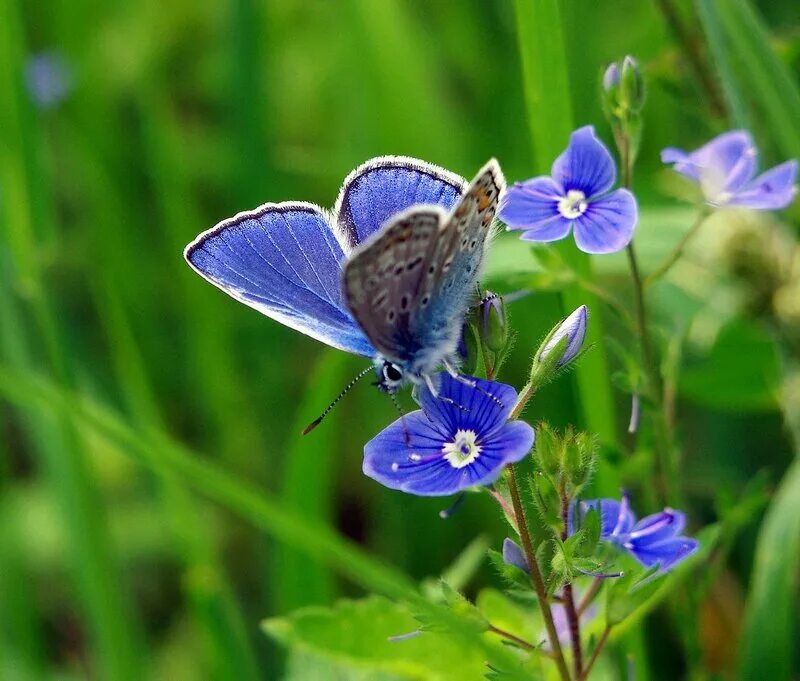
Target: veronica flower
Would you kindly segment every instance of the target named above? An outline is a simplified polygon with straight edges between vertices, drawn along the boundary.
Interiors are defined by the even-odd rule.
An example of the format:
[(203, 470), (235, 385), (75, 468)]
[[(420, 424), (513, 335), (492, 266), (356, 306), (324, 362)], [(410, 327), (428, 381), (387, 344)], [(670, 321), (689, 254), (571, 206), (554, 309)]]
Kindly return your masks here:
[(619, 251), (631, 242), (637, 219), (637, 205), (633, 194), (624, 188), (611, 191), (616, 179), (616, 167), (609, 151), (596, 136), (592, 126), (585, 126), (572, 133), (567, 149), (553, 162), (550, 178), (543, 176), (516, 183), (507, 190), (498, 215), (506, 224), (509, 230), (522, 230), (522, 240), (541, 242), (555, 241), (565, 238), (572, 229), (578, 248), (587, 253), (601, 254)]
[[(578, 506), (582, 517), (592, 508), (597, 509), (600, 514), (601, 528), (601, 539), (613, 544), (629, 553), (641, 564), (648, 568), (658, 565), (660, 573), (667, 571), (696, 551), (699, 545), (698, 540), (681, 535), (685, 528), (686, 519), (684, 514), (666, 507), (662, 512), (647, 516), (637, 522), (635, 514), (631, 511), (628, 496), (624, 494), (621, 501), (609, 499), (598, 499), (580, 502)], [(574, 533), (573, 510), (570, 514), (570, 531)]]
[(52, 109), (68, 96), (73, 86), (73, 72), (63, 55), (57, 52), (41, 52), (30, 57), (25, 66), (26, 85), (33, 100), (37, 107), (43, 110)]
[(534, 430), (528, 423), (507, 420), (518, 395), (511, 386), (474, 378), (475, 388), (445, 374), (439, 374), (438, 394), (435, 398), (428, 389), (421, 390), (418, 400), (422, 408), (398, 419), (365, 445), (363, 467), (364, 473), (387, 487), (422, 496), (446, 496), (472, 486), (489, 484), (495, 480), (506, 465), (521, 460), (530, 450), (534, 441)]
[(759, 210), (777, 210), (787, 207), (793, 200), (796, 193), (797, 161), (791, 159), (756, 176), (758, 151), (749, 132), (742, 130), (735, 130), (720, 135), (693, 152), (688, 152), (672, 147), (664, 149), (661, 154), (662, 162), (673, 165), (674, 170), (699, 184), (706, 202), (713, 207), (731, 206)]

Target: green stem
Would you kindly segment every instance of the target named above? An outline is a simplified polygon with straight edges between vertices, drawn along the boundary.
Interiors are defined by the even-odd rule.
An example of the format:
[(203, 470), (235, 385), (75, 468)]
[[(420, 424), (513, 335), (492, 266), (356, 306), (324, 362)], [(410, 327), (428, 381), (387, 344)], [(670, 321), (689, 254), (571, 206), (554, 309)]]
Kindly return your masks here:
[(487, 630), (497, 635), (514, 643), (524, 649), (531, 651), (536, 650), (536, 646), (522, 639), (511, 633), (490, 624)]
[(600, 638), (597, 643), (582, 675), (578, 681), (583, 681), (588, 678), (591, 671), (601, 652), (607, 641), (611, 631), (611, 627), (607, 625), (603, 631)]
[(579, 604), (577, 610), (579, 616), (584, 614), (594, 600), (603, 584), (604, 578), (596, 577), (585, 594), (584, 595)]
[(509, 416), (509, 420), (513, 420), (519, 417), (530, 399), (536, 391), (536, 386), (530, 380), (523, 388), (519, 395), (516, 403)]
[(520, 497), (514, 466), (508, 466), (508, 473), (509, 488), (520, 537), (530, 573), (533, 586), (540, 604), (540, 607), (547, 631), (549, 640), (562, 681), (570, 681), (570, 675), (565, 660), (553, 618), (546, 587), (534, 550), (528, 525)]
[(679, 242), (659, 266), (644, 279), (644, 288), (648, 287), (664, 276), (683, 255), (686, 246), (699, 230), (709, 213), (708, 209), (704, 207), (700, 212), (692, 225)]

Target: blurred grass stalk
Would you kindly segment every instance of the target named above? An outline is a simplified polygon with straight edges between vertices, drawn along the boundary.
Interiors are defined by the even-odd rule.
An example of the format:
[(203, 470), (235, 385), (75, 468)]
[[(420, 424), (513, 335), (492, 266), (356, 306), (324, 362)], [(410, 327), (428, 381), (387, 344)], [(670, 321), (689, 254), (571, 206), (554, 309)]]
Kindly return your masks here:
[[(771, 46), (771, 37), (761, 17), (747, 0), (694, 0), (713, 59), (720, 73), (721, 85), (735, 124), (752, 128), (760, 123), (763, 142), (773, 141), (783, 157), (800, 157), (800, 89), (796, 79)], [(796, 458), (784, 476), (768, 509), (759, 532), (742, 631), (742, 644), (737, 677), (743, 681), (758, 678), (783, 681), (791, 680), (793, 662), (797, 660), (796, 603), (798, 588), (797, 576), (800, 569), (800, 453), (797, 432), (792, 432)], [(796, 404), (787, 404), (784, 396), (785, 421), (788, 427), (795, 428)], [(796, 368), (788, 360), (784, 364), (784, 382), (796, 381)], [(748, 103), (759, 102), (757, 111)]]
[[(574, 127), (559, 3), (555, 0), (515, 0), (519, 47), (522, 61), (523, 85), (533, 151), (535, 172), (546, 174), (555, 158), (563, 151)], [(602, 316), (598, 313), (602, 308), (598, 299), (574, 283), (564, 289), (561, 297), (565, 316), (584, 303), (593, 314), (588, 332), (587, 345), (597, 344), (598, 348), (586, 354), (577, 367), (576, 378), (581, 410), (586, 428), (599, 436), (602, 443), (609, 448), (617, 448), (617, 426), (609, 371), (604, 350)], [(593, 279), (590, 257), (579, 251), (570, 239), (556, 245), (566, 262), (587, 281)], [(612, 495), (618, 493), (616, 475), (610, 467), (601, 461), (595, 483), (598, 493)]]
[[(2, 325), (10, 336), (2, 349), (6, 361), (20, 368), (28, 368), (33, 362), (34, 337), (42, 340), (46, 365), (59, 382), (68, 384), (70, 373), (54, 311), (45, 285), (40, 252), (37, 247), (37, 230), (52, 228), (52, 213), (44, 175), (38, 163), (40, 158), (34, 121), (22, 87), (25, 53), (22, 25), (15, 0), (0, 0), (0, 130), (4, 131), (0, 145), (0, 184), (3, 188), (2, 226), (6, 244), (15, 266), (13, 280), (11, 268), (3, 268), (3, 286), (12, 287), (28, 298), (35, 327), (34, 334), (26, 334), (25, 323), (10, 302), (1, 308)], [(46, 410), (36, 410), (26, 423), (30, 443), (58, 505), (68, 539), (72, 571), (89, 635), (96, 657), (90, 664), (99, 677), (133, 681), (142, 678), (145, 662), (140, 626), (124, 593), (102, 506), (83, 451), (83, 443), (70, 421), (61, 414), (54, 416)]]
[[(515, 0), (518, 40), (521, 54), (524, 92), (536, 171), (546, 175), (552, 162), (563, 150), (574, 127), (560, 3), (556, 0)], [(611, 380), (604, 349), (601, 305), (597, 298), (575, 284), (564, 289), (562, 300), (565, 315), (583, 303), (594, 313), (589, 328), (587, 343), (596, 343), (598, 347), (586, 355), (577, 366), (576, 379), (581, 410), (587, 430), (597, 434), (605, 447), (618, 448), (617, 430)], [(622, 644), (636, 661), (637, 680), (644, 681), (651, 678), (642, 628), (637, 628), (624, 637)], [(562, 256), (584, 279), (592, 281), (591, 259), (579, 251), (570, 239), (556, 245)], [(594, 484), (596, 492), (602, 496), (617, 496), (620, 482), (617, 472), (601, 458)]]

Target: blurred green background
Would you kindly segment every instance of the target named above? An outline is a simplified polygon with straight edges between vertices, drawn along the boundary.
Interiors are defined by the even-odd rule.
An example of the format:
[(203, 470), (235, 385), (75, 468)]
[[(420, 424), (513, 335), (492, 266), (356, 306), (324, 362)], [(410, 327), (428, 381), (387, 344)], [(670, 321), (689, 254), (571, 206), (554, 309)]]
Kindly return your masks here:
[[(649, 89), (644, 138), (636, 185), (643, 211), (638, 244), (646, 269), (666, 253), (692, 221), (692, 211), (657, 158), (664, 145), (693, 147), (734, 124), (753, 128), (767, 164), (800, 154), (795, 84), (800, 63), (800, 20), (796, 0), (662, 2), (574, 0), (560, 6), (567, 70), (543, 61), (532, 64), (540, 83), (569, 84), (535, 99), (526, 102), (517, 22), (526, 2), (471, 0), (140, 0), (0, 0), (0, 400), (0, 501), (0, 678), (125, 679), (281, 678), (288, 654), (259, 631), (260, 619), (392, 584), (391, 565), (416, 579), (439, 574), (478, 533), (498, 547), (505, 530), (489, 498), (475, 496), (449, 521), (437, 516), (448, 500), (422, 500), (386, 490), (360, 474), (363, 443), (396, 416), (391, 403), (365, 384), (357, 387), (320, 429), (302, 440), (298, 434), (364, 363), (316, 343), (231, 300), (192, 273), (181, 258), (184, 245), (218, 220), (267, 201), (301, 199), (331, 206), (345, 174), (372, 155), (401, 154), (420, 157), (469, 177), (494, 155), (511, 181), (535, 175), (567, 141), (561, 129), (547, 129), (551, 98), (571, 105), (574, 126), (591, 123), (611, 142), (598, 102), (598, 79), (606, 63), (630, 52), (645, 68)], [(693, 528), (718, 520), (721, 498), (735, 499), (759, 470), (767, 487), (778, 482), (792, 458), (776, 399), (781, 370), (772, 342), (745, 314), (707, 315), (706, 291), (686, 284), (679, 273), (653, 294), (669, 335), (690, 328), (677, 408), (686, 446), (683, 477)], [(696, 610), (701, 634), (682, 642), (662, 613), (646, 620), (644, 644), (653, 679), (681, 678), (689, 661), (705, 670), (695, 678), (728, 678), (737, 667), (737, 644), (761, 514), (749, 514), (731, 544), (731, 556)], [(519, 386), (536, 343), (563, 312), (562, 293), (548, 285), (510, 308), (519, 339), (503, 378)], [(569, 378), (547, 388), (531, 410), (532, 418), (590, 426), (596, 409)], [(538, 285), (526, 245), (501, 237), (486, 275), (500, 292)], [(597, 261), (597, 280), (628, 297), (623, 258)], [(614, 433), (604, 432), (607, 454), (622, 482), (637, 478), (636, 462), (622, 461)], [(628, 398), (614, 387), (615, 425), (621, 438), (627, 418)], [(365, 567), (362, 554), (340, 535), (380, 557)], [(601, 342), (593, 352), (616, 367), (610, 347)], [(534, 19), (548, 15), (549, 2), (531, 1)], [(472, 586), (496, 579), (485, 567)], [(526, 43), (529, 56), (553, 46)], [(546, 38), (549, 28), (534, 23), (532, 32)], [(694, 55), (712, 81), (699, 78)]]

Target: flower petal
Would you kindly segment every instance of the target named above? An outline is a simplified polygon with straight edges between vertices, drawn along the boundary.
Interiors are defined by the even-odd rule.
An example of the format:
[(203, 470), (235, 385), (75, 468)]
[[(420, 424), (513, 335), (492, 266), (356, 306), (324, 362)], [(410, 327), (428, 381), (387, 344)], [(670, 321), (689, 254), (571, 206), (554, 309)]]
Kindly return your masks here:
[(511, 229), (528, 229), (537, 224), (558, 215), (558, 201), (563, 195), (563, 191), (550, 177), (538, 177), (521, 183), (517, 183), (508, 189), (505, 194), (498, 212), (498, 217)]
[(565, 238), (569, 233), (572, 228), (572, 220), (562, 217), (559, 213), (557, 215), (548, 219), (527, 227), (520, 238), (525, 241), (542, 242), (549, 242), (559, 240)]
[(527, 422), (516, 420), (505, 423), (498, 430), (483, 442), (481, 454), (478, 459), (487, 455), (501, 459), (504, 464), (517, 462), (526, 456), (533, 446), (535, 439), (535, 430)]
[[(635, 516), (626, 502), (620, 502), (613, 499), (595, 499), (580, 502), (581, 518), (591, 509), (599, 509), (601, 524), (601, 539), (611, 539), (617, 536), (626, 535), (634, 525), (636, 521)], [(573, 518), (575, 505), (571, 508), (569, 517), (570, 535), (576, 531)]]
[(636, 545), (656, 544), (678, 536), (686, 527), (686, 518), (684, 513), (670, 509), (642, 518), (630, 531), (628, 539)]
[(586, 212), (574, 221), (574, 232), (576, 243), (579, 249), (589, 254), (602, 254), (616, 252), (627, 246), (632, 239), (638, 218), (637, 203), (632, 193), (625, 189), (618, 189), (610, 194), (590, 202)]
[(674, 169), (699, 183), (706, 199), (715, 206), (726, 202), (726, 196), (737, 191), (750, 181), (756, 171), (757, 163), (757, 151), (750, 133), (744, 130), (734, 130), (720, 135), (693, 152), (687, 154), (677, 149), (669, 148), (662, 151), (662, 161), (675, 164)]
[(553, 163), (551, 174), (554, 180), (562, 186), (565, 191), (580, 190), (589, 198), (607, 191), (613, 186), (616, 178), (616, 168), (610, 152), (595, 135), (593, 126), (585, 126), (572, 133), (567, 149)]
[(458, 429), (474, 430), (481, 440), (488, 437), (506, 421), (516, 401), (517, 393), (513, 387), (501, 383), (468, 377), (464, 377), (475, 382), (476, 387), (472, 387), (445, 373), (441, 373), (433, 378), (440, 396), (434, 397), (426, 387), (420, 390), (418, 400), (422, 408), (434, 424), (444, 433), (452, 437)]
[(661, 571), (666, 571), (695, 552), (699, 548), (699, 543), (696, 539), (685, 537), (678, 537), (656, 544), (649, 544), (643, 547), (628, 548), (633, 556), (643, 565), (649, 568), (659, 563)]
[(526, 572), (529, 572), (529, 568), (524, 554), (520, 546), (509, 538), (505, 538), (502, 547), (502, 554), (503, 560), (506, 564), (514, 566)]
[(756, 210), (779, 210), (785, 208), (793, 202), (797, 192), (795, 185), (798, 169), (797, 161), (793, 160), (781, 164), (763, 173), (757, 177), (728, 201), (726, 205), (735, 206)]

